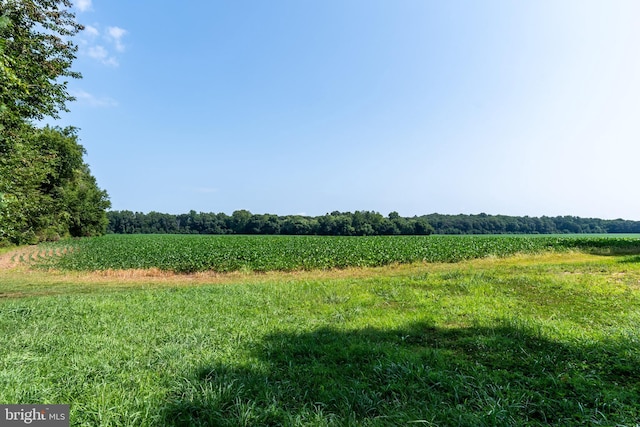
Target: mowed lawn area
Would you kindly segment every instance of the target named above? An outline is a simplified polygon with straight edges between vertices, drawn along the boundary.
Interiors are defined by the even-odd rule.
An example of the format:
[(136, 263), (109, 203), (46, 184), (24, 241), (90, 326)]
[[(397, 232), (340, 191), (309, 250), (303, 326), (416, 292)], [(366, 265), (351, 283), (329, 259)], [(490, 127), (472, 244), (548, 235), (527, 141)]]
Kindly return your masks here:
[[(446, 262), (391, 263), (387, 265), (277, 271), (241, 268), (226, 272), (198, 271), (186, 274), (156, 268), (102, 271), (43, 269), (41, 261), (62, 255), (61, 248), (23, 248), (0, 256), (0, 403), (68, 403), (71, 407), (71, 425), (78, 426), (346, 426), (428, 426), (617, 425), (636, 426), (640, 421), (640, 258), (628, 244), (620, 251), (608, 250), (604, 244), (595, 248), (539, 251)], [(78, 254), (80, 246), (70, 246), (67, 254)]]

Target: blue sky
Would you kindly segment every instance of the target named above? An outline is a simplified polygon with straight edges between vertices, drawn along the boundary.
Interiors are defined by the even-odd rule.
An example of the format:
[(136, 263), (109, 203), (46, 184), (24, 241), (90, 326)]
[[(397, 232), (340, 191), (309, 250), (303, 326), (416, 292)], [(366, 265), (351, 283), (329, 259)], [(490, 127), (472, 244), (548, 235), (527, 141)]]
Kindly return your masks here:
[(223, 1), (75, 0), (77, 19), (87, 27), (76, 39), (79, 49), (74, 68), (85, 77), (68, 85), (77, 100), (57, 124), (78, 126), (92, 172), (110, 195), (114, 210), (183, 213), (190, 210), (231, 213), (239, 208), (258, 213), (322, 215), (332, 211), (374, 210), (385, 215), (394, 210), (406, 217), (436, 212), (452, 214), (563, 215), (640, 220), (639, 184), (640, 132), (640, 3), (634, 0), (439, 1), (421, 0)]

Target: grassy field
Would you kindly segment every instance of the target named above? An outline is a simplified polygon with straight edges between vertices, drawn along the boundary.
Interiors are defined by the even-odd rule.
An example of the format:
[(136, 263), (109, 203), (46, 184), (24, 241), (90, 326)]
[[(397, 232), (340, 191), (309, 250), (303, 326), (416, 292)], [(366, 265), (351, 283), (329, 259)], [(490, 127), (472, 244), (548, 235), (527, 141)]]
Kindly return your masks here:
[(252, 272), (248, 267), (231, 273), (175, 274), (157, 269), (129, 271), (67, 271), (34, 269), (33, 264), (54, 253), (50, 247), (3, 255), (6, 262), (0, 272), (0, 403), (71, 403), (71, 425), (137, 426), (212, 425), (386, 426), (391, 425), (482, 426), (559, 425), (638, 425), (640, 414), (640, 257), (633, 252), (630, 242), (621, 246), (583, 245), (589, 252), (552, 249), (502, 258), (494, 256), (449, 263), (426, 262), (337, 269)]

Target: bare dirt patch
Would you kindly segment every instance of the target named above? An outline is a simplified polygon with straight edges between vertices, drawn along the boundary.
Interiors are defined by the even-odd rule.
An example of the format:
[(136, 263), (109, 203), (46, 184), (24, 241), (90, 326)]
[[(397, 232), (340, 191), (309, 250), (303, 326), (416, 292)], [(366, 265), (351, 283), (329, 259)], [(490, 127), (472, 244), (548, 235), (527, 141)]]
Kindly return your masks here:
[(405, 269), (412, 268), (408, 265), (402, 266), (395, 266), (361, 268), (357, 267), (344, 269), (318, 270), (273, 271), (261, 272), (245, 271), (223, 272), (208, 271), (192, 273), (178, 273), (155, 268), (145, 269), (110, 270), (83, 272), (73, 272), (50, 270), (45, 273), (50, 280), (65, 281), (69, 283), (77, 283), (111, 285), (134, 285), (138, 284), (153, 285), (189, 285), (212, 284), (251, 283), (267, 282), (277, 280), (323, 279), (327, 280), (345, 278), (360, 278), (369, 277), (377, 271), (384, 271), (391, 273)]
[(29, 246), (27, 247), (21, 247), (2, 254), (0, 254), (0, 270), (6, 270), (16, 268), (21, 265), (25, 265), (24, 261), (29, 259), (33, 256), (38, 254), (39, 250), (38, 246)]

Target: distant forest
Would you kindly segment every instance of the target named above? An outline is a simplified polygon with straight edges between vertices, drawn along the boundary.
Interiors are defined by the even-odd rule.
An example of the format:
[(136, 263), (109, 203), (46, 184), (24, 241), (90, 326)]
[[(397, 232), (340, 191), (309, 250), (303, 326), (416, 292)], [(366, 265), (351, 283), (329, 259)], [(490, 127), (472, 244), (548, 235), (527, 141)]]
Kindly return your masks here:
[(481, 214), (475, 215), (454, 215), (432, 214), (422, 216), (402, 217), (396, 212), (392, 212), (386, 217), (379, 213), (370, 211), (340, 212), (336, 211), (320, 216), (253, 214), (246, 210), (239, 210), (230, 215), (222, 213), (198, 213), (193, 210), (186, 214), (177, 215), (154, 212), (146, 213), (126, 211), (107, 211), (108, 223), (107, 233), (120, 234), (239, 234), (326, 235), (352, 236), (369, 235), (417, 235), (440, 234), (545, 234), (568, 233), (640, 233), (640, 221), (618, 220), (608, 220), (568, 216), (546, 217), (523, 217)]

